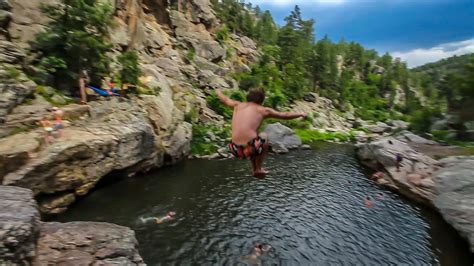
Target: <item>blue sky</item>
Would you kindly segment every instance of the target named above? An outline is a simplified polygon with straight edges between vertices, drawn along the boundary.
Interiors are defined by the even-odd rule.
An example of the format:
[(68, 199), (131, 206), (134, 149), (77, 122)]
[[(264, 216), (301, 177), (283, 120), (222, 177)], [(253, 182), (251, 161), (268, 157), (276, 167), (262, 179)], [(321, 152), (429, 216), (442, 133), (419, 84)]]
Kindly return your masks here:
[(388, 51), (406, 61), (409, 66), (415, 66), (454, 55), (474, 52), (474, 0), (292, 0), (250, 0), (251, 3), (260, 5), (263, 10), (270, 10), (276, 22), (280, 25), (284, 23), (284, 19), (296, 4), (300, 5), (303, 17), (316, 19), (315, 32), (318, 39), (327, 34), (334, 41), (344, 38), (349, 41), (356, 41), (362, 43), (365, 47), (375, 49), (381, 53)]

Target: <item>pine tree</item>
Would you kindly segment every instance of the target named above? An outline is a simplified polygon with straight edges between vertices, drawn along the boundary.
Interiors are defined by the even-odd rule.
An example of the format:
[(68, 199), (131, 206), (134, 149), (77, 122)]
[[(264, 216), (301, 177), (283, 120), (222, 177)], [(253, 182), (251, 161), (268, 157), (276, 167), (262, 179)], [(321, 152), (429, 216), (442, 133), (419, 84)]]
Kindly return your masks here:
[(35, 45), (38, 50), (42, 52), (43, 57), (39, 63), (39, 67), (55, 76), (55, 85), (62, 88), (70, 88), (71, 84), (75, 84), (82, 70), (89, 70), (91, 78), (96, 78), (108, 74), (108, 69), (109, 59), (105, 54), (112, 48), (106, 40), (108, 28), (112, 20), (112, 7), (102, 1), (88, 0), (61, 0), (60, 4), (47, 5), (42, 7), (42, 11), (51, 19), (45, 32), (38, 34), (37, 41)]

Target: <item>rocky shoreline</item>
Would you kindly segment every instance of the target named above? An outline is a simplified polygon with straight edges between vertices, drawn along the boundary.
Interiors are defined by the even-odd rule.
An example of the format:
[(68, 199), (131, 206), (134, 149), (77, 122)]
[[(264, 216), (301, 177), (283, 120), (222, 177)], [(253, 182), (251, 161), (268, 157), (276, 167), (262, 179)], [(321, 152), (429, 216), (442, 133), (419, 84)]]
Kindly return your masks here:
[[(357, 144), (357, 154), (361, 162), (378, 173), (372, 176), (376, 183), (389, 188), (403, 195), (412, 200), (438, 211), (448, 223), (452, 225), (470, 244), (471, 252), (474, 252), (474, 211), (473, 207), (474, 199), (474, 156), (451, 156), (437, 160), (436, 157), (444, 157), (448, 154), (455, 154), (461, 152), (455, 147), (443, 146), (433, 141), (428, 140), (409, 132), (402, 132), (394, 136), (385, 137), (376, 141), (361, 144)], [(403, 159), (399, 170), (397, 170), (395, 157), (399, 153)]]
[(138, 245), (134, 231), (129, 228), (108, 223), (88, 222), (72, 222), (68, 223), (46, 222), (41, 222), (39, 218), (39, 210), (31, 190), (23, 188), (10, 186), (0, 186), (0, 265), (127, 265), (145, 265), (138, 252)]

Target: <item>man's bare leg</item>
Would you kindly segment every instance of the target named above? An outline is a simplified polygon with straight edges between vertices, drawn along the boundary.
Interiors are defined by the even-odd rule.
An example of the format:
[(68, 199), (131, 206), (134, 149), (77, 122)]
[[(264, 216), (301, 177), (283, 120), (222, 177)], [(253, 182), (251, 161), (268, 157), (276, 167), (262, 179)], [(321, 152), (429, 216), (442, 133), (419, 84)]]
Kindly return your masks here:
[(251, 165), (252, 169), (252, 175), (255, 175), (255, 173), (257, 169), (257, 165), (256, 158), (254, 157), (252, 158), (250, 158)]
[(254, 157), (256, 164), (256, 171), (254, 172), (254, 176), (257, 177), (264, 177), (269, 172), (262, 168), (264, 159), (268, 150), (269, 145), (268, 144), (268, 137), (266, 133), (261, 133), (260, 136), (261, 138), (265, 139), (265, 143), (263, 146), (263, 153), (259, 155)]

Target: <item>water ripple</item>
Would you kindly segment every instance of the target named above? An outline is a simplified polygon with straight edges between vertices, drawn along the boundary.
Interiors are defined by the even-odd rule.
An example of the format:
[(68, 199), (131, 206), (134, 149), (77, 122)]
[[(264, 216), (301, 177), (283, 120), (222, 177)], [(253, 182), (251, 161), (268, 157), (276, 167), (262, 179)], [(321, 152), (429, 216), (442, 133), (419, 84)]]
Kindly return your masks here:
[[(252, 262), (245, 259), (256, 243), (270, 244), (273, 248), (258, 259), (265, 265), (384, 265), (389, 264), (428, 265), (437, 264), (439, 254), (433, 251), (430, 225), (419, 208), (408, 204), (391, 192), (382, 190), (370, 182), (357, 162), (350, 147), (332, 145), (320, 147), (317, 151), (302, 151), (268, 159), (267, 167), (272, 171), (264, 181), (249, 177), (249, 165), (243, 161), (189, 161), (182, 165), (162, 170), (143, 178), (128, 180), (96, 192), (63, 216), (62, 220), (104, 220), (130, 226), (137, 231), (141, 254), (149, 265), (172, 264), (232, 265)], [(177, 219), (164, 224), (140, 223), (140, 218), (164, 215), (169, 210), (177, 211)], [(374, 206), (368, 210), (364, 205), (365, 195), (374, 198)], [(381, 200), (375, 196), (381, 192), (385, 195)], [(120, 212), (112, 211), (120, 205)]]

